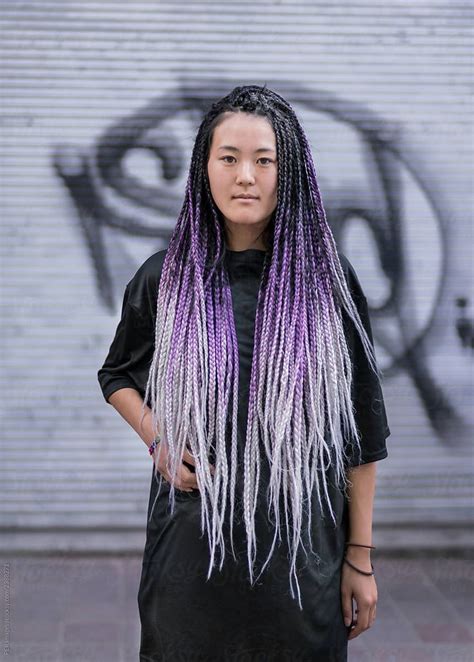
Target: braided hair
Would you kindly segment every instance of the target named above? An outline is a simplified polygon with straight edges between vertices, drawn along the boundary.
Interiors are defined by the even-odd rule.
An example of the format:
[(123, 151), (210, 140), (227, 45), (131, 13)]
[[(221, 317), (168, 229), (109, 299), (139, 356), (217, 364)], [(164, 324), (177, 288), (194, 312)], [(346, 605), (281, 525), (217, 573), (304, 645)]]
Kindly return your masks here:
[[(265, 256), (257, 303), (243, 467), (243, 518), (245, 525), (250, 583), (257, 580), (272, 556), (280, 526), (280, 509), (283, 502), (290, 557), (290, 589), (294, 599), (293, 576), (302, 608), (296, 570), (296, 556), (302, 540), (304, 501), (316, 493), (320, 508), (325, 501), (334, 524), (336, 520), (328, 489), (327, 468), (333, 467), (337, 483), (347, 488), (345, 440), (351, 438), (360, 446), (351, 396), (352, 366), (342, 320), (342, 309), (352, 318), (372, 369), (378, 374), (374, 351), (349, 290), (321, 199), (309, 143), (294, 110), (282, 96), (264, 86), (238, 86), (211, 106), (202, 120), (195, 139), (182, 208), (166, 253), (158, 290), (154, 353), (147, 382), (144, 403), (151, 401), (153, 431), (159, 432), (168, 452), (168, 472), (174, 481), (185, 447), (196, 457), (196, 475), (201, 495), (201, 530), (208, 535), (210, 558), (208, 580), (214, 567), (216, 552), (220, 550), (220, 570), (225, 559), (224, 523), (228, 501), (230, 505), (230, 535), (233, 558), (233, 523), (237, 465), (237, 415), (239, 359), (229, 280), (224, 258), (226, 249), (224, 220), (211, 195), (207, 167), (213, 131), (229, 112), (245, 112), (265, 117), (272, 125), (276, 139), (278, 169), (277, 204), (264, 231)], [(268, 515), (274, 521), (274, 537), (270, 552), (257, 577), (253, 576), (257, 550), (255, 524), (262, 448), (268, 459), (271, 476), (267, 487)], [(208, 459), (211, 450), (215, 459), (215, 476), (211, 475)], [(309, 508), (306, 531), (311, 532), (311, 512)], [(169, 494), (174, 509), (174, 485)]]

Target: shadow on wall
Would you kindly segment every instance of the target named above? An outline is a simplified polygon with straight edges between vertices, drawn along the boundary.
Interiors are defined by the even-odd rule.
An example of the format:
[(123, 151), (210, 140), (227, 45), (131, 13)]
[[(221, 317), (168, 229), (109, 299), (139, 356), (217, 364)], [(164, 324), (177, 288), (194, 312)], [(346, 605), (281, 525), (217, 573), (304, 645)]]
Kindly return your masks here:
[[(433, 327), (448, 271), (447, 257), (447, 228), (435, 190), (424, 176), (422, 159), (411, 156), (402, 127), (385, 121), (363, 106), (321, 91), (313, 91), (294, 83), (268, 80), (267, 85), (288, 99), (300, 117), (311, 141), (310, 123), (317, 123), (316, 171), (324, 159), (324, 174), (319, 179), (325, 210), (338, 245), (354, 262), (366, 290), (381, 367), (388, 381), (402, 371), (410, 377), (434, 431), (446, 445), (467, 439), (468, 426), (442, 386), (437, 384), (430, 370), (428, 359), (434, 339)], [(75, 206), (92, 265), (100, 298), (107, 309), (114, 313), (119, 298), (106, 246), (105, 233), (152, 240), (148, 254), (167, 246), (182, 205), (192, 145), (199, 122), (211, 103), (242, 82), (225, 79), (204, 80), (183, 78), (177, 86), (106, 130), (87, 152), (70, 145), (58, 145), (53, 156), (54, 168), (66, 187)], [(472, 356), (473, 326), (465, 296), (455, 300), (458, 308), (457, 337), (468, 358)], [(348, 163), (356, 155), (359, 163)]]

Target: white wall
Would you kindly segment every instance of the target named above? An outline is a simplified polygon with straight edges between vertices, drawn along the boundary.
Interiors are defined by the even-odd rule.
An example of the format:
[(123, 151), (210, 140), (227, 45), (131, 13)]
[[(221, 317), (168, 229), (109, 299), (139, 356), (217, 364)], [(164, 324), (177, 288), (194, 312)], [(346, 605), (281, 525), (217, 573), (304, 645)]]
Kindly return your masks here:
[[(325, 208), (344, 251), (353, 262), (371, 305), (390, 304), (372, 317), (380, 362), (385, 371), (384, 390), (392, 436), (387, 440), (389, 457), (378, 465), (377, 525), (465, 522), (470, 517), (469, 492), (472, 452), (472, 350), (462, 347), (456, 331), (456, 296), (473, 300), (472, 273), (472, 6), (448, 2), (213, 2), (64, 2), (52, 0), (2, 4), (2, 207), (2, 444), (0, 474), (1, 526), (11, 531), (6, 546), (104, 546), (89, 536), (65, 543), (56, 529), (85, 527), (118, 532), (113, 544), (137, 547), (144, 533), (151, 463), (144, 444), (102, 398), (96, 377), (117, 324), (124, 285), (145, 257), (165, 246), (182, 200), (192, 142), (201, 107), (240, 84), (265, 83), (292, 101), (310, 137)], [(118, 138), (124, 142), (123, 172), (136, 180), (102, 180), (97, 170), (97, 147)], [(180, 146), (181, 167), (166, 181), (159, 158), (136, 143), (145, 137), (149, 146), (163, 151), (171, 134)], [(127, 135), (125, 127), (142, 125), (149, 127)], [(39, 530), (42, 542), (26, 533)], [(410, 350), (404, 366), (398, 361)], [(398, 287), (390, 299), (390, 285)], [(115, 227), (121, 222), (130, 232)]]

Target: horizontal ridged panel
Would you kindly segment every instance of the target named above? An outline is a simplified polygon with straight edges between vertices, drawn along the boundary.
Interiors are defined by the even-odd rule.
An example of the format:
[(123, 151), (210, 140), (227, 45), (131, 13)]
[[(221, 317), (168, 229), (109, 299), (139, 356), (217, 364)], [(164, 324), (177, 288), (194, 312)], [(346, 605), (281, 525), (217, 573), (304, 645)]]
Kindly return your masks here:
[[(464, 3), (436, 2), (241, 2), (237, 5), (224, 2), (66, 2), (4, 2), (0, 13), (2, 103), (0, 108), (2, 201), (1, 284), (2, 341), (1, 345), (2, 441), (0, 460), (1, 525), (8, 527), (52, 527), (144, 530), (151, 468), (144, 444), (102, 397), (96, 378), (117, 324), (123, 288), (140, 263), (163, 244), (105, 227), (104, 244), (113, 284), (115, 310), (107, 309), (98, 290), (97, 275), (70, 191), (55, 171), (54, 155), (60, 154), (67, 174), (81, 154), (89, 154), (104, 132), (158, 99), (169, 114), (188, 87), (212, 97), (214, 91), (246, 82), (265, 83), (283, 93), (297, 83), (297, 99), (288, 94), (310, 138), (328, 218), (342, 207), (366, 208), (386, 221), (381, 173), (360, 133), (380, 131), (394, 160), (388, 172), (403, 220), (400, 231), (412, 298), (404, 311), (414, 328), (404, 329), (410, 339), (434, 315), (421, 363), (403, 372), (386, 372), (384, 391), (392, 435), (386, 440), (390, 457), (377, 464), (376, 526), (465, 523), (472, 517), (472, 445), (457, 443), (457, 432), (441, 434), (430, 425), (420, 384), (440, 387), (466, 429), (473, 424), (472, 356), (462, 350), (456, 332), (456, 296), (474, 297), (472, 285), (472, 6)], [(184, 167), (175, 182), (162, 182), (159, 167), (143, 158), (127, 165), (140, 184), (168, 185), (180, 206), (195, 125), (190, 118), (174, 126)], [(355, 229), (347, 251), (371, 302), (387, 291), (361, 230)], [(400, 319), (374, 320), (378, 354), (385, 366), (401, 349)], [(172, 227), (173, 219), (134, 204), (118, 191), (110, 202), (111, 208), (159, 227)]]

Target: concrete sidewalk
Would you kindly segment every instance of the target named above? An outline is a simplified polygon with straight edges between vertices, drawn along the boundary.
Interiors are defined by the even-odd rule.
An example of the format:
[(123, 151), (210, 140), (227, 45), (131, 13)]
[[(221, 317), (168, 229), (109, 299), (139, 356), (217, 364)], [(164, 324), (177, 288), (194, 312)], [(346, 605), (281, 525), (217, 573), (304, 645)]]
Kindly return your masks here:
[[(139, 623), (136, 599), (141, 566), (141, 556), (118, 557), (64, 556), (2, 557), (2, 651), (5, 658), (17, 662), (134, 662), (138, 661)], [(474, 567), (470, 560), (432, 553), (428, 558), (407, 558), (373, 555), (379, 596), (376, 623), (371, 629), (349, 643), (349, 662), (471, 662), (474, 658), (474, 630), (473, 621)]]

